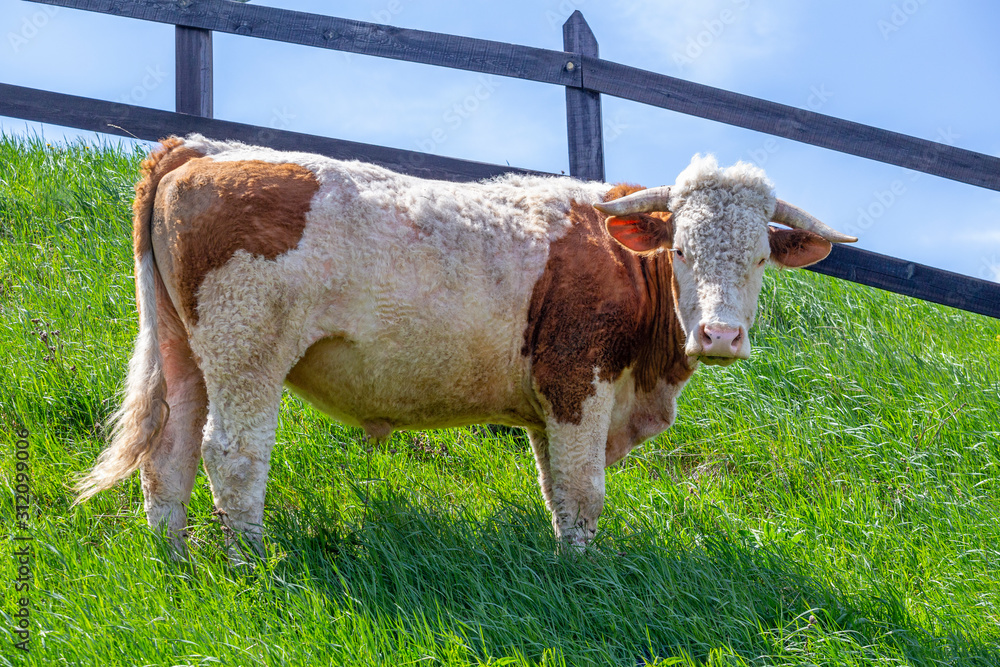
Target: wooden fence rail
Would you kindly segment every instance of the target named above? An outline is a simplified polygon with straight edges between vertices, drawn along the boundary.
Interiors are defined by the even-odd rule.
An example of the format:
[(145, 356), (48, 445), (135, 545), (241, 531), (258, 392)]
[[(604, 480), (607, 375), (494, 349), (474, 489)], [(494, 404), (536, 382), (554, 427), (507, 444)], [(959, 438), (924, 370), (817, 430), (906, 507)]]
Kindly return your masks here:
[[(401, 172), (423, 177), (462, 181), (476, 180), (511, 172), (543, 174), (521, 168), (488, 164), (262, 127), (9, 85), (0, 83), (0, 116), (16, 117), (103, 133), (155, 141), (170, 133), (185, 134), (194, 132), (287, 150), (315, 152), (339, 159), (362, 159)], [(1000, 284), (989, 282), (847, 246), (837, 246), (827, 259), (808, 270), (989, 316), (1000, 318)]]
[(954, 147), (611, 62), (593, 56), (395, 27), (223, 0), (29, 0), (40, 3), (285, 42), (581, 88), (782, 137), (995, 190), (1000, 190), (1000, 158)]
[(530, 170), (446, 157), (423, 153), (281, 130), (58, 93), (0, 83), (0, 115), (151, 141), (157, 141), (171, 134), (184, 135), (194, 132), (221, 139), (233, 139), (256, 145), (265, 145), (281, 150), (315, 152), (339, 159), (358, 159), (379, 164), (396, 171), (422, 177), (456, 181), (478, 180), (511, 172), (543, 174)]
[[(525, 170), (212, 119), (212, 31), (223, 32), (536, 81), (566, 86), (570, 174), (582, 178), (604, 180), (600, 94), (607, 94), (879, 161), (990, 189), (1000, 190), (1000, 159), (990, 156), (606, 61), (599, 58), (597, 40), (577, 10), (564, 25), (564, 52), (362, 22), (223, 0), (29, 0), (36, 2), (176, 25), (177, 113), (56, 93), (0, 83), (0, 115), (155, 141), (168, 134), (198, 133), (284, 149), (316, 152), (340, 159), (361, 159), (417, 176), (461, 181), (485, 178), (507, 172), (538, 173)], [(855, 248), (837, 245), (829, 257), (809, 270), (1000, 319), (1000, 284), (989, 282)]]

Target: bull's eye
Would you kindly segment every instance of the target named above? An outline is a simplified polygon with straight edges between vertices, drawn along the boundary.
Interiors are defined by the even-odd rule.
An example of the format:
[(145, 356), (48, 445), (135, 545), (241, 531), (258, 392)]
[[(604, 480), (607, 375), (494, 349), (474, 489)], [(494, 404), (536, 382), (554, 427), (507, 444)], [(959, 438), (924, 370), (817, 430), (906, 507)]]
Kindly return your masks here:
[(678, 248), (673, 249), (673, 250), (675, 254), (681, 261), (685, 261), (685, 259), (684, 254), (682, 250)]
[(766, 263), (767, 259), (766, 257), (761, 259), (760, 259), (757, 264), (757, 266), (762, 266)]

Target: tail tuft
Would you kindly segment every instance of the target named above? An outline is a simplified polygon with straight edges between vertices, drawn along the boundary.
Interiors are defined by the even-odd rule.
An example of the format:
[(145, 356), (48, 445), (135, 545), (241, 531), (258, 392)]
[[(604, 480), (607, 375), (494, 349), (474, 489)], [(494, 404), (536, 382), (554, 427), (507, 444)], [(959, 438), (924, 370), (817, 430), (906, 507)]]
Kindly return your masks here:
[(163, 369), (157, 332), (154, 276), (149, 275), (156, 271), (152, 252), (148, 252), (136, 266), (136, 275), (140, 293), (136, 296), (140, 306), (140, 329), (129, 366), (123, 403), (110, 420), (113, 425), (111, 443), (99, 456), (95, 466), (75, 487), (79, 494), (74, 504), (79, 504), (131, 474), (155, 451), (169, 413), (167, 398), (167, 385)]
[[(169, 414), (167, 399), (167, 385), (163, 369), (155, 323), (155, 294), (142, 296), (140, 310), (143, 314), (140, 330), (129, 366), (123, 403), (111, 419), (112, 429), (111, 443), (99, 456), (93, 469), (76, 484), (79, 495), (73, 504), (79, 504), (130, 475), (155, 452), (164, 426)], [(147, 253), (137, 269), (137, 283), (141, 284), (146, 272), (155, 271), (152, 253)], [(154, 319), (151, 327), (147, 319)], [(151, 312), (151, 318), (144, 315)]]

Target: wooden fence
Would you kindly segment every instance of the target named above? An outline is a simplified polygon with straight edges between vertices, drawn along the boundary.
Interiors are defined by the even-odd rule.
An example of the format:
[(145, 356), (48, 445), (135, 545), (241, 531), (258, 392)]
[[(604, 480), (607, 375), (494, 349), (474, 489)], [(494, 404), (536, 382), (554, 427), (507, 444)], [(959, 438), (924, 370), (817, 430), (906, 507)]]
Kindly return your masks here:
[[(614, 63), (599, 58), (597, 40), (578, 10), (565, 23), (563, 52), (389, 26), (222, 0), (29, 0), (35, 2), (176, 25), (176, 113), (0, 83), (0, 115), (154, 141), (166, 135), (199, 132), (207, 136), (370, 161), (413, 175), (452, 180), (473, 180), (512, 171), (534, 173), (525, 170), (212, 119), (212, 32), (221, 32), (555, 84), (566, 88), (570, 175), (603, 181), (604, 169), (600, 95), (605, 94), (770, 134), (982, 187), (1000, 191), (1000, 159), (990, 156)], [(993, 317), (1000, 318), (1000, 285), (848, 246), (835, 246), (829, 257), (809, 270)]]

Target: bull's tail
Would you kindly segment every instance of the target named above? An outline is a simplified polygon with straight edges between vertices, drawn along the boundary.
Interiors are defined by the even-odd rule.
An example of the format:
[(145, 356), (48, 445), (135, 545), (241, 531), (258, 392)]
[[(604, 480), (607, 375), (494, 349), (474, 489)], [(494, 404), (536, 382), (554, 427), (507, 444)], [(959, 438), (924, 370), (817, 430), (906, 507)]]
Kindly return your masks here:
[(111, 443), (99, 456), (93, 469), (77, 483), (76, 489), (79, 494), (74, 504), (81, 503), (133, 473), (157, 451), (168, 415), (167, 388), (159, 342), (156, 294), (156, 284), (159, 278), (151, 243), (151, 220), (157, 186), (163, 176), (199, 154), (191, 148), (186, 148), (182, 139), (172, 137), (162, 142), (162, 147), (151, 154), (142, 164), (142, 178), (137, 185), (134, 203), (133, 233), (135, 264), (136, 299), (140, 318), (139, 331), (129, 366), (122, 405), (112, 417)]

